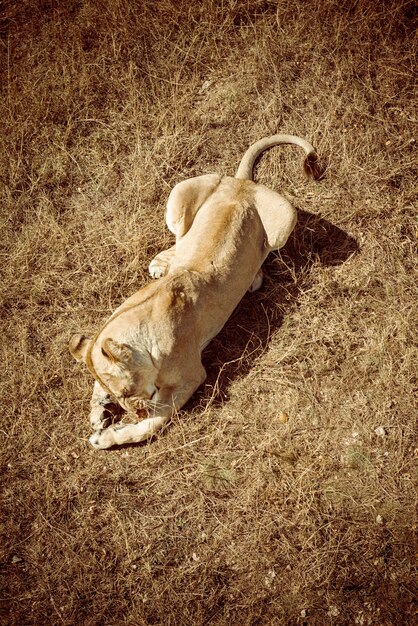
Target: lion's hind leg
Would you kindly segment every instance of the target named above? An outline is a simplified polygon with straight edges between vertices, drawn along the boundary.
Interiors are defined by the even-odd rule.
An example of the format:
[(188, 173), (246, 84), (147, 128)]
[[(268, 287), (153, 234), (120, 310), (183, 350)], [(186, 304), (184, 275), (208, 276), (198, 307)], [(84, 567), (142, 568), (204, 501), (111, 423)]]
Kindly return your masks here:
[(175, 245), (170, 248), (159, 253), (150, 263), (148, 267), (149, 273), (151, 277), (156, 279), (162, 277), (166, 275), (169, 269), (170, 264), (175, 254), (176, 248)]
[(268, 251), (276, 250), (282, 248), (296, 225), (297, 215), (295, 210), (288, 200), (279, 194), (261, 185), (257, 185), (255, 195), (255, 205), (266, 233), (266, 247)]
[(256, 291), (261, 288), (261, 287), (263, 283), (263, 272), (261, 268), (260, 268), (256, 274), (253, 281), (248, 290), (251, 293)]
[(214, 191), (221, 181), (221, 177), (217, 174), (208, 174), (184, 180), (177, 184), (172, 190), (167, 201), (166, 222), (169, 229), (176, 237), (177, 243), (188, 232), (194, 220), (197, 213), (208, 198)]

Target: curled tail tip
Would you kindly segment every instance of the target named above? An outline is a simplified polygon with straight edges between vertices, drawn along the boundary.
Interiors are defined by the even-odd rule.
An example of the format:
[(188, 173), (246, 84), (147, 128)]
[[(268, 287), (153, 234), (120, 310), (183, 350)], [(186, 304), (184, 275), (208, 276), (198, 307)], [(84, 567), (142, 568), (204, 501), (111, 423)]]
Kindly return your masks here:
[(319, 180), (324, 177), (325, 171), (324, 166), (320, 164), (319, 158), (316, 152), (310, 152), (306, 157), (303, 164), (303, 168), (305, 173), (308, 178), (315, 180)]

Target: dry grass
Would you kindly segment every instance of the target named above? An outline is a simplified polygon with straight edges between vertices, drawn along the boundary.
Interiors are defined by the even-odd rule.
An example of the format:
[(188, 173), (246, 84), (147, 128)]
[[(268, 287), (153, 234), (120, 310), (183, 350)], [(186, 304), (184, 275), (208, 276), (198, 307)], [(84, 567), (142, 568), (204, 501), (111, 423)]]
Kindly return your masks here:
[[(410, 625), (414, 624), (415, 479), (416, 305), (415, 226), (416, 158), (413, 72), (416, 68), (413, 2), (352, 0), (205, 0), (201, 2), (140, 0), (12, 0), (2, 5), (1, 52), (1, 128), (2, 312), (3, 412), (1, 424), (2, 532), (1, 546), (2, 624), (214, 626), (229, 625)], [(75, 330), (93, 331), (118, 303), (147, 281), (146, 268), (152, 255), (172, 242), (163, 225), (164, 204), (171, 186), (185, 177), (212, 171), (233, 173), (248, 143), (277, 131), (293, 132), (312, 140), (328, 163), (326, 178), (318, 184), (305, 182), (300, 172), (300, 154), (291, 148), (271, 149), (257, 167), (257, 179), (288, 194), (301, 212), (300, 226), (284, 252), (269, 259), (263, 290), (245, 298), (222, 333), (206, 351), (208, 380), (171, 427), (151, 444), (99, 453), (87, 447), (90, 380), (69, 357), (66, 343)]]

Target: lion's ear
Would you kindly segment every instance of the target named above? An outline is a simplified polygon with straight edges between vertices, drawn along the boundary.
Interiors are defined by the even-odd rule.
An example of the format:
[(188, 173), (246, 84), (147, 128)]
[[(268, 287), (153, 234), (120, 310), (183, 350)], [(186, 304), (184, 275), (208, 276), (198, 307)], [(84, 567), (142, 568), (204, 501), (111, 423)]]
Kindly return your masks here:
[(92, 341), (81, 334), (75, 334), (71, 339), (69, 343), (69, 348), (70, 352), (77, 361), (85, 361), (86, 354), (91, 342)]
[(113, 362), (118, 363), (122, 362), (127, 365), (132, 361), (133, 354), (131, 348), (126, 344), (120, 343), (110, 338), (106, 338), (101, 345), (102, 354)]

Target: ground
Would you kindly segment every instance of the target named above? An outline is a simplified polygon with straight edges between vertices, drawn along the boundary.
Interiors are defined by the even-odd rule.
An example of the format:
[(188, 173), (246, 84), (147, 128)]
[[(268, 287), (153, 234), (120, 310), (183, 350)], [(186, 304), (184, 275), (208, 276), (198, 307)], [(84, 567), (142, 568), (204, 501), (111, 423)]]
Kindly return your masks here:
[[(1, 430), (1, 623), (6, 625), (211, 626), (353, 625), (406, 626), (415, 624), (416, 438), (416, 155), (415, 128), (416, 15), (413, 2), (352, 0), (204, 0), (195, 3), (172, 0), (6, 0), (1, 7), (0, 181), (2, 237), (1, 294), (2, 407)], [(87, 371), (71, 359), (67, 346), (73, 332), (93, 333), (119, 303), (149, 280), (146, 267), (154, 254), (173, 243), (164, 223), (164, 206), (172, 185), (188, 177), (212, 171), (232, 175), (249, 143), (275, 132), (296, 133), (314, 143), (327, 170), (322, 181), (309, 183), (301, 174), (301, 150), (290, 146), (271, 149), (256, 166), (256, 180), (284, 193), (298, 209), (299, 224), (285, 249), (267, 260), (263, 289), (247, 296), (203, 356), (209, 378), (171, 425), (150, 444), (99, 452), (89, 447), (88, 405), (92, 382)]]

